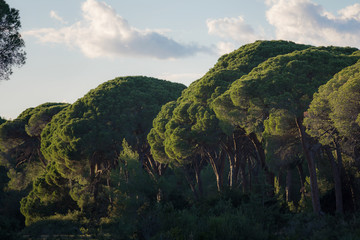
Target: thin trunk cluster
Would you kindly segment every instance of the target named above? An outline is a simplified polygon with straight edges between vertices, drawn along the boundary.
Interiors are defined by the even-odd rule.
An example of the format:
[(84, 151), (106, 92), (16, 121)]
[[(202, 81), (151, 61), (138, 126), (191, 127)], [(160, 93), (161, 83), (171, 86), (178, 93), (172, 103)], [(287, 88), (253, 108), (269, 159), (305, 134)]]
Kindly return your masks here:
[(320, 215), (321, 211), (320, 198), (320, 194), (317, 181), (317, 178), (315, 162), (313, 157), (313, 153), (310, 148), (310, 144), (309, 139), (310, 138), (305, 131), (305, 127), (303, 125), (303, 117), (295, 118), (298, 129), (301, 140), (303, 150), (307, 163), (310, 177), (311, 197), (312, 201), (313, 209), (316, 214)]

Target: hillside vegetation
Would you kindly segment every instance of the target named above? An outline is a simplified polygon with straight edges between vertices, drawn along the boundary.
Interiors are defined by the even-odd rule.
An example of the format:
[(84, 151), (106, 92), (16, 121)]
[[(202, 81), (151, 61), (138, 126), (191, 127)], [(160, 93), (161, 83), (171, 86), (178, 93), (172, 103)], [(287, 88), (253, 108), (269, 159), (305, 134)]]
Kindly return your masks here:
[(36, 239), (43, 235), (50, 239), (68, 238), (73, 239), (91, 238), (96, 239), (360, 239), (360, 79), (360, 50), (347, 47), (317, 47), (284, 41), (255, 41), (219, 58), (218, 62), (202, 77), (188, 86), (143, 76), (120, 77), (103, 83), (72, 104), (48, 103), (26, 110), (13, 120), (0, 119), (0, 235), (8, 239), (30, 238)]

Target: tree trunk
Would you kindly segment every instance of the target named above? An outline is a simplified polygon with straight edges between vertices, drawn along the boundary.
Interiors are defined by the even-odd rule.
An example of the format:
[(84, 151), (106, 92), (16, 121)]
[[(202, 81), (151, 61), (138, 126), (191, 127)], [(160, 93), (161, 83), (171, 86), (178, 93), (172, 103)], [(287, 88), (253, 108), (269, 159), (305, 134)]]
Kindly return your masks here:
[(225, 157), (223, 153), (223, 151), (219, 150), (217, 153), (216, 150), (209, 150), (211, 151), (205, 150), (205, 152), (208, 158), (207, 158), (209, 162), (213, 169), (214, 174), (215, 174), (217, 186), (218, 191), (221, 192), (223, 184), (223, 175), (225, 164)]
[(311, 151), (310, 153), (310, 149), (308, 137), (305, 131), (305, 127), (303, 125), (303, 117), (299, 117), (295, 119), (297, 124), (304, 154), (307, 161), (310, 177), (311, 195), (312, 199), (312, 203), (314, 212), (318, 215), (321, 213), (320, 196), (318, 187), (316, 170), (315, 163)]
[(200, 156), (195, 162), (194, 167), (196, 182), (198, 189), (198, 193), (199, 197), (202, 197), (203, 193), (201, 177), (201, 170), (202, 160)]
[(228, 181), (229, 187), (231, 190), (237, 181), (237, 172), (236, 167), (238, 164), (237, 156), (236, 150), (231, 148), (231, 150), (227, 147), (222, 148), (226, 151), (229, 161), (229, 177)]
[(235, 178), (234, 174), (235, 176), (235, 160), (232, 160), (230, 159), (234, 157), (229, 157), (229, 164), (230, 162), (229, 171), (229, 188), (232, 189), (235, 181), (235, 179), (233, 178)]
[(291, 202), (293, 200), (292, 193), (292, 169), (288, 168), (287, 170), (286, 181), (286, 202)]
[(302, 163), (301, 163), (297, 165), (297, 167), (299, 175), (301, 187), (300, 190), (302, 198), (303, 197), (305, 197), (305, 177), (302, 166)]
[(249, 177), (249, 186), (248, 184), (249, 188), (249, 192), (252, 192), (253, 188), (252, 187), (252, 177), (253, 179), (252, 175), (251, 162), (250, 157), (247, 157), (246, 161), (247, 160), (249, 171), (248, 169)]
[(262, 145), (259, 141), (255, 133), (251, 133), (248, 137), (253, 144), (255, 148), (257, 157), (259, 159), (261, 166), (261, 167), (264, 171), (266, 175), (266, 182), (270, 185), (272, 189), (271, 190), (268, 194), (271, 196), (275, 195), (274, 194), (274, 182), (275, 176), (269, 169), (266, 163), (265, 151)]
[(243, 193), (247, 192), (248, 190), (248, 180), (246, 174), (246, 164), (247, 160), (245, 156), (242, 156), (241, 161), (239, 165), (240, 165), (240, 172), (242, 184), (242, 189)]
[(354, 184), (355, 181), (354, 180), (352, 176), (350, 174), (350, 176), (348, 175), (349, 182), (351, 194), (351, 196), (353, 207), (353, 211), (356, 212), (357, 210), (357, 201), (355, 193)]
[(228, 138), (227, 142), (223, 145), (222, 149), (227, 153), (229, 161), (229, 186), (231, 190), (238, 182), (238, 176), (240, 165), (241, 152), (239, 146), (240, 137), (239, 136), (238, 131), (234, 131), (231, 137)]
[(199, 200), (199, 196), (197, 190), (194, 185), (192, 180), (191, 179), (189, 172), (189, 170), (185, 167), (187, 166), (183, 167), (184, 172), (185, 176), (186, 179), (191, 189), (191, 190), (193, 193), (196, 200)]
[(225, 155), (223, 151), (220, 151), (219, 154), (218, 159), (219, 157), (218, 175), (217, 173), (218, 177), (217, 183), (218, 191), (221, 191), (223, 186), (223, 180), (225, 164), (225, 159), (226, 161)]
[[(330, 161), (332, 168), (334, 181), (335, 187), (336, 210), (337, 213), (343, 214), (343, 205), (342, 192), (341, 175), (340, 171), (339, 164), (337, 164), (335, 159), (330, 148), (331, 147), (326, 146), (325, 149), (327, 155)], [(341, 156), (342, 155), (338, 155), (338, 162), (341, 161)], [(340, 156), (340, 160), (339, 161), (339, 156)]]

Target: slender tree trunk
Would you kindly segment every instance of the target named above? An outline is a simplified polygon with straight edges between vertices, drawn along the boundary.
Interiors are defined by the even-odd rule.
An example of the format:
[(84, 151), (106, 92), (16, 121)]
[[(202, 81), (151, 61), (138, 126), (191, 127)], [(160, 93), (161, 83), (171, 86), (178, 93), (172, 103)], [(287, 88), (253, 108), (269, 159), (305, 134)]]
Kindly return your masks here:
[(235, 162), (236, 160), (232, 159), (235, 157), (233, 156), (229, 156), (229, 188), (232, 189), (234, 185), (235, 181), (235, 174), (236, 176), (235, 169)]
[(248, 183), (249, 181), (249, 192), (252, 192), (252, 177), (253, 179), (252, 175), (251, 162), (250, 157), (247, 157), (248, 167), (249, 179)]
[(339, 167), (337, 163), (336, 162), (331, 150), (327, 145), (325, 148), (324, 146), (327, 155), (330, 161), (332, 167), (334, 182), (335, 186), (335, 190), (336, 208), (336, 212), (343, 214), (343, 206), (342, 191), (341, 176)]
[(303, 163), (301, 163), (297, 165), (297, 168), (299, 175), (301, 187), (300, 188), (301, 196), (304, 197), (305, 197), (305, 175), (303, 171), (302, 164)]
[(236, 156), (237, 158), (235, 150), (232, 145), (232, 147), (230, 147), (226, 146), (222, 148), (226, 151), (229, 161), (229, 169), (228, 184), (230, 189), (234, 188), (233, 187), (236, 182), (236, 174), (237, 176), (236, 169), (237, 161)]
[(239, 166), (240, 166), (240, 172), (242, 184), (242, 189), (243, 193), (247, 192), (248, 190), (248, 180), (246, 174), (246, 162), (247, 160), (245, 156), (242, 156), (241, 159)]
[(355, 193), (354, 184), (354, 180), (352, 176), (350, 176), (348, 177), (349, 181), (350, 189), (351, 193), (351, 197), (353, 206), (353, 211), (356, 212), (357, 210), (357, 201)]
[(196, 182), (198, 189), (198, 193), (199, 197), (202, 197), (203, 193), (202, 183), (201, 178), (201, 169), (202, 161), (201, 157), (197, 157), (199, 158), (195, 161), (194, 167)]
[(211, 150), (210, 151), (206, 150), (205, 151), (205, 152), (208, 158), (208, 160), (213, 169), (214, 174), (215, 174), (217, 186), (218, 191), (220, 192), (222, 191), (223, 181), (223, 175), (225, 164), (225, 156), (223, 152), (224, 151), (219, 150), (218, 152)]
[(112, 203), (113, 202), (112, 199), (112, 194), (111, 196), (112, 191), (110, 179), (110, 178), (109, 174), (106, 179), (108, 190), (109, 188), (109, 202)]
[(288, 168), (287, 170), (286, 181), (286, 202), (291, 202), (293, 200), (292, 193), (292, 169)]
[[(143, 156), (142, 166), (140, 163), (140, 167), (144, 168), (156, 184), (158, 182), (158, 178), (162, 176), (164, 173), (168, 165), (160, 163), (154, 160), (150, 152), (150, 148), (147, 148), (141, 153)], [(163, 190), (162, 190), (159, 185), (158, 190), (157, 197), (157, 202), (161, 202), (163, 198)]]
[(320, 196), (318, 187), (316, 169), (314, 160), (311, 151), (310, 153), (310, 148), (309, 144), (308, 137), (305, 131), (305, 127), (303, 125), (303, 117), (300, 117), (295, 119), (297, 124), (304, 154), (307, 161), (310, 177), (311, 194), (312, 200), (313, 209), (316, 214), (320, 215), (321, 209), (320, 200)]
[(225, 155), (223, 151), (220, 151), (219, 154), (218, 159), (219, 157), (219, 161), (218, 174), (219, 178), (217, 182), (217, 186), (219, 191), (221, 191), (223, 186), (224, 175), (225, 161), (226, 160)]
[(262, 145), (259, 141), (255, 133), (252, 133), (248, 135), (251, 142), (252, 142), (255, 148), (257, 157), (259, 159), (261, 166), (261, 167), (264, 171), (266, 175), (266, 182), (270, 185), (272, 189), (268, 194), (271, 196), (275, 195), (274, 194), (274, 182), (275, 176), (269, 169), (266, 163), (265, 151)]
[(40, 160), (43, 165), (44, 169), (46, 168), (47, 164), (46, 160), (40, 150), (40, 148), (38, 148), (37, 151), (38, 156)]
[[(338, 167), (340, 178), (340, 182), (342, 187), (343, 185), (343, 181), (345, 174), (346, 176), (345, 170), (343, 165), (342, 154), (342, 150), (340, 144), (336, 141), (335, 140), (336, 154), (338, 162)], [(343, 203), (342, 206), (344, 206)]]
[(228, 156), (229, 162), (229, 186), (231, 190), (238, 182), (238, 177), (240, 161), (241, 153), (239, 147), (239, 137), (237, 133), (237, 131), (236, 131), (234, 132), (233, 132), (232, 136), (228, 141), (223, 148), (226, 152)]
[(340, 144), (336, 141), (335, 140), (336, 154), (338, 161), (338, 167), (340, 174), (340, 178), (342, 174), (344, 169), (343, 167), (343, 163), (342, 158), (341, 148)]
[(183, 167), (184, 173), (185, 173), (185, 177), (191, 189), (191, 190), (193, 193), (196, 200), (199, 200), (199, 196), (197, 191), (194, 185), (192, 180), (191, 179), (188, 169), (185, 167)]

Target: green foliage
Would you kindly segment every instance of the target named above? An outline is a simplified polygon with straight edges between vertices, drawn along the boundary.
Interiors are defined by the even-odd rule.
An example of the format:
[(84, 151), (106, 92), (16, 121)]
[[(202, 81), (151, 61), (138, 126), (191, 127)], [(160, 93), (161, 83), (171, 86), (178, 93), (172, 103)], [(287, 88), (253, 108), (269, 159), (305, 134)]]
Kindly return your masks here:
[(44, 130), (42, 135), (43, 139), (41, 149), (43, 153), (47, 158), (56, 160), (61, 175), (78, 180), (89, 175), (94, 176), (96, 170), (106, 169), (114, 165), (118, 154), (121, 150), (121, 142), (124, 138), (140, 153), (146, 144), (146, 137), (151, 127), (152, 122), (162, 105), (177, 98), (185, 87), (183, 85), (146, 77), (127, 77), (117, 78), (100, 85), (78, 100), (68, 108), (56, 116)]
[(186, 164), (190, 157), (200, 153), (201, 150), (204, 146), (217, 144), (219, 131), (217, 127), (217, 120), (215, 116), (208, 107), (202, 106), (198, 103), (190, 102), (181, 102), (174, 110), (172, 118), (166, 126), (165, 138), (164, 142), (166, 154), (172, 159), (174, 159), (181, 164)]
[(21, 235), (30, 238), (35, 238), (43, 235), (55, 238), (56, 239), (60, 239), (63, 237), (75, 236), (82, 235), (82, 232), (80, 231), (83, 221), (81, 215), (75, 211), (74, 213), (70, 213), (65, 215), (56, 214), (47, 218), (48, 219), (38, 221), (32, 224), (21, 231)]
[[(274, 57), (293, 52), (297, 50), (303, 50), (308, 48), (311, 46), (297, 44), (285, 41), (256, 41), (255, 43), (246, 45), (231, 53), (220, 58), (218, 63), (213, 67), (216, 69), (220, 69), (226, 66), (241, 72), (232, 85), (237, 85), (240, 81), (240, 77), (248, 74), (256, 67), (263, 62)], [(212, 106), (217, 116), (222, 122), (222, 126), (225, 130), (231, 126), (238, 125), (238, 120), (241, 115), (241, 106), (238, 106), (232, 102), (230, 95), (230, 90), (228, 90), (214, 100)]]
[[(154, 226), (157, 227), (156, 231), (148, 232), (141, 232), (144, 234), (150, 235), (152, 239), (245, 239), (267, 239), (276, 234), (270, 233), (270, 229), (272, 230), (279, 229), (277, 224), (281, 225), (284, 216), (276, 215), (280, 208), (274, 207), (264, 208), (259, 206), (257, 200), (253, 199), (255, 201), (250, 203), (246, 197), (240, 195), (236, 197), (234, 193), (230, 198), (224, 197), (206, 200), (201, 202), (197, 205), (182, 210), (176, 209), (170, 204), (158, 205), (148, 213), (154, 221)], [(236, 207), (231, 201), (239, 201), (243, 202)], [(140, 223), (146, 224), (146, 219)]]
[[(165, 107), (159, 114), (148, 138), (150, 143), (155, 160), (162, 162), (166, 162), (174, 165), (178, 164), (182, 166), (192, 164), (197, 166), (195, 171), (198, 172), (200, 168), (199, 159), (210, 161), (218, 180), (218, 186), (221, 186), (223, 159), (221, 155), (222, 148), (230, 149), (232, 142), (227, 137), (227, 135), (232, 135), (233, 128), (221, 121), (222, 117), (216, 116), (213, 107), (213, 101), (227, 90), (230, 85), (236, 80), (242, 76), (249, 73), (257, 65), (271, 57), (278, 55), (308, 48), (309, 46), (294, 44), (296, 43), (281, 41), (256, 41), (258, 42), (246, 45), (231, 53), (220, 58), (213, 68), (200, 79), (191, 84), (182, 94), (175, 104), (171, 104), (171, 111)], [(211, 160), (205, 156), (209, 154), (215, 157)], [(218, 105), (223, 109), (223, 103)], [(160, 121), (162, 125), (159, 126)]]
[(111, 175), (111, 181), (113, 186), (110, 193), (112, 202), (109, 207), (109, 211), (108, 218), (102, 218), (100, 223), (104, 232), (109, 232), (117, 236), (118, 239), (133, 239), (137, 234), (139, 222), (143, 215), (155, 201), (156, 197), (156, 184), (139, 164), (139, 156), (137, 152), (132, 149), (124, 139), (122, 146), (124, 147), (119, 156), (118, 163), (118, 167), (112, 170)]
[(16, 191), (7, 189), (7, 184), (10, 179), (7, 176), (7, 170), (4, 166), (0, 166), (0, 236), (5, 239), (17, 239), (16, 233), (23, 228), (23, 217), (19, 210), (19, 202), (24, 193)]
[[(135, 239), (356, 239), (360, 236), (358, 216), (355, 210), (360, 194), (360, 176), (358, 167), (360, 122), (359, 93), (359, 52), (352, 48), (326, 47), (314, 47), (282, 41), (257, 41), (221, 57), (211, 70), (185, 90), (182, 85), (145, 77), (129, 77), (117, 78), (100, 85), (71, 105), (50, 103), (26, 110), (14, 121), (0, 119), (0, 144), (1, 164), (7, 168), (0, 167), (0, 235), (11, 239), (16, 236), (13, 229), (20, 230), (23, 220), (18, 214), (19, 207), (25, 218), (26, 227), (20, 234), (32, 239), (44, 234), (54, 238)], [(334, 186), (330, 164), (323, 151), (312, 151), (317, 159), (317, 177), (324, 214), (320, 217), (308, 214), (312, 208), (309, 172), (302, 173), (303, 157), (297, 119), (305, 116), (309, 133), (318, 138), (326, 145), (335, 140), (342, 145), (344, 167), (342, 174), (344, 203), (348, 216), (331, 216), (335, 211)], [(265, 184), (270, 171), (276, 173), (275, 196), (270, 193), (271, 184)], [(150, 157), (169, 167), (166, 172), (156, 175), (159, 166)], [(289, 192), (297, 193), (291, 199), (285, 198)], [(299, 178), (290, 176), (296, 171), (299, 166)], [(146, 160), (154, 168), (149, 170)], [(286, 169), (290, 180), (283, 173)]]
[(292, 42), (286, 41), (256, 41), (256, 42), (249, 44), (243, 46), (236, 50), (231, 53), (223, 55), (218, 61), (210, 72), (213, 71), (219, 71), (224, 69), (231, 70), (237, 70), (242, 72), (242, 75), (249, 73), (252, 69), (262, 62), (267, 59), (275, 56), (292, 52), (296, 50), (301, 50), (311, 47), (307, 45), (296, 44)]
[(360, 62), (358, 62), (353, 65), (343, 69), (325, 84), (320, 87), (318, 92), (314, 94), (314, 97), (307, 112), (304, 122), (308, 130), (307, 131), (310, 135), (317, 138), (322, 144), (332, 146), (335, 142), (341, 144), (343, 149), (349, 154), (353, 156), (357, 154), (357, 150), (356, 146), (360, 139), (360, 128), (359, 124), (360, 108), (359, 102), (360, 98), (359, 92), (360, 88), (359, 80), (360, 74)]
[(139, 202), (143, 202), (148, 201), (146, 199), (151, 199), (156, 193), (155, 187), (150, 177), (143, 168), (139, 164), (139, 154), (131, 148), (129, 144), (124, 139), (122, 144), (123, 150), (120, 152), (118, 160), (118, 168), (113, 170), (111, 178), (115, 186), (118, 186), (116, 190), (119, 194), (125, 197), (126, 201)]
[(282, 55), (269, 59), (252, 70), (248, 75), (244, 75), (241, 79), (233, 83), (230, 89), (230, 98), (239, 111), (237, 122), (240, 126), (246, 128), (250, 132), (254, 131), (259, 132), (263, 132), (263, 122), (267, 117), (272, 109), (284, 109), (294, 116), (302, 116), (309, 106), (313, 94), (317, 91), (318, 87), (327, 82), (332, 76), (343, 68), (353, 64), (357, 61), (358, 57), (351, 56), (343, 54), (335, 54), (334, 51), (328, 51), (321, 48), (309, 48), (304, 50)]
[(8, 4), (4, 0), (0, 0), (0, 17), (1, 21), (0, 28), (0, 38), (1, 42), (0, 51), (0, 80), (8, 80), (10, 75), (12, 74), (12, 67), (15, 66), (21, 67), (25, 62), (26, 58), (26, 54), (24, 50), (25, 45), (20, 33), (19, 32), (21, 25), (19, 11), (13, 8), (10, 8)]
[(0, 116), (0, 125), (1, 125), (6, 122), (6, 119), (5, 119)]
[(61, 110), (68, 106), (68, 104), (60, 103), (45, 103), (33, 108), (25, 109), (16, 119), (7, 121), (0, 126), (0, 164), (4, 166), (8, 169), (8, 175), (10, 179), (9, 186), (11, 189), (18, 190), (22, 190), (28, 187), (32, 182), (35, 179), (43, 172), (47, 163), (40, 151), (40, 136), (41, 132), (48, 122)]
[(337, 89), (329, 96), (331, 109), (330, 117), (334, 123), (335, 128), (337, 129), (340, 135), (346, 138), (351, 139), (354, 141), (360, 141), (360, 126), (359, 122), (360, 116), (360, 83), (359, 79), (360, 75), (360, 62), (357, 63), (350, 67), (345, 69), (338, 74), (338, 78), (346, 79), (345, 83)]
[(169, 157), (166, 155), (164, 145), (165, 137), (166, 125), (171, 119), (176, 103), (175, 101), (171, 101), (162, 106), (162, 107), (159, 113), (156, 117), (153, 122), (153, 126), (149, 133), (147, 137), (148, 142), (151, 148), (151, 153), (154, 158), (157, 161), (161, 163), (169, 163), (170, 161)]
[(77, 209), (77, 205), (76, 204), (69, 194), (69, 180), (62, 177), (57, 170), (54, 162), (52, 162), (47, 168), (45, 173), (36, 179), (33, 183), (33, 187), (29, 194), (21, 200), (21, 206), (20, 208), (21, 212), (25, 217), (25, 221), (26, 225), (29, 225), (40, 220), (42, 220), (57, 213), (60, 214), (64, 214), (70, 211)]
[(293, 168), (303, 160), (301, 157), (302, 151), (297, 127), (294, 121), (295, 116), (289, 114), (287, 110), (279, 109), (281, 110), (274, 110), (264, 122), (264, 127), (263, 138), (266, 139), (265, 146), (267, 162), (271, 168), (277, 172), (284, 169)]
[(315, 240), (330, 239), (357, 239), (360, 237), (360, 233), (358, 229), (359, 224), (359, 220), (356, 218), (347, 222), (344, 219), (329, 215), (320, 217), (312, 214), (306, 213), (298, 214), (293, 216), (288, 223), (288, 226), (284, 230), (284, 236), (280, 239), (286, 239), (290, 240), (294, 239), (311, 239)]

